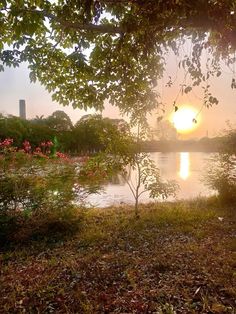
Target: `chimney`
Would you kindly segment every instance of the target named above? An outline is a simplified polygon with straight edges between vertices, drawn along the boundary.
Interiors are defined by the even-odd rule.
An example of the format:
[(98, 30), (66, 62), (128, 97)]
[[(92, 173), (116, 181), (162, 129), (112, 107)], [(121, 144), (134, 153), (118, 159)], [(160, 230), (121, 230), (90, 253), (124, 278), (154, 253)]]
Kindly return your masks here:
[(21, 99), (19, 101), (19, 115), (21, 119), (26, 119), (26, 107), (25, 100)]

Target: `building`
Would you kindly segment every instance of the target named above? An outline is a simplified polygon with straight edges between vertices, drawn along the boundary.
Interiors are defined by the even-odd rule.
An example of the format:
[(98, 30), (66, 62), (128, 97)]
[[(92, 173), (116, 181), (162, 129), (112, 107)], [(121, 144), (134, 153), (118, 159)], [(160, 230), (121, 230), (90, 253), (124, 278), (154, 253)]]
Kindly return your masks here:
[(25, 100), (21, 99), (19, 101), (19, 114), (20, 118), (25, 119), (26, 119), (26, 107)]
[(26, 119), (26, 107), (25, 100), (21, 99), (20, 101), (19, 99), (19, 114), (20, 118), (25, 119)]

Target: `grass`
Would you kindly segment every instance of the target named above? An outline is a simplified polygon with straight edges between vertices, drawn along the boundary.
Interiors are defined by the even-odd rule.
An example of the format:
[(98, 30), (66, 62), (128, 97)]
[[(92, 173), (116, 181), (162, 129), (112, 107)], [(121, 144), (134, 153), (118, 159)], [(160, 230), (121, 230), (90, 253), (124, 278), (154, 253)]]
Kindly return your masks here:
[(84, 216), (83, 225), (79, 232), (71, 238), (51, 244), (47, 242), (31, 242), (24, 246), (16, 246), (0, 253), (1, 272), (0, 281), (1, 292), (0, 313), (192, 313), (236, 313), (236, 255), (235, 234), (236, 208), (223, 208), (213, 199), (199, 199), (195, 201), (141, 205), (139, 220), (135, 219), (133, 209), (127, 206), (97, 210), (89, 210)]

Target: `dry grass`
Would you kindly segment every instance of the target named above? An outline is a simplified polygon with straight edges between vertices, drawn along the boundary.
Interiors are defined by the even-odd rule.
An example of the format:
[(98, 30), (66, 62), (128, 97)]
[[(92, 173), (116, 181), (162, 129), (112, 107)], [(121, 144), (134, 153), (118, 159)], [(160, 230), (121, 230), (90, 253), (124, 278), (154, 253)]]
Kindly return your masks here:
[(81, 231), (68, 241), (49, 244), (35, 242), (24, 247), (16, 247), (0, 254), (1, 268), (0, 284), (1, 288), (0, 313), (191, 313), (235, 313), (236, 286), (235, 209), (220, 209), (215, 200), (198, 200), (187, 202), (142, 205), (140, 219), (136, 220), (131, 207), (113, 208), (101, 210), (91, 210), (86, 213)]

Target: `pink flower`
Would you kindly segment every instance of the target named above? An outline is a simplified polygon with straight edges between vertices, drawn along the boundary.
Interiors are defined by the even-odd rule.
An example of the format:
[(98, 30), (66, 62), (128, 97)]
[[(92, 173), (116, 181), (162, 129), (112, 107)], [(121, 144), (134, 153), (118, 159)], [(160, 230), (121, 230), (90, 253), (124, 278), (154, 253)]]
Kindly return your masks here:
[(0, 147), (6, 147), (10, 146), (13, 142), (13, 139), (9, 138), (6, 138), (4, 141), (0, 142)]
[(36, 147), (35, 150), (36, 153), (40, 153), (41, 152), (41, 148), (40, 147)]
[(44, 144), (49, 147), (53, 146), (53, 145), (52, 141), (48, 141)]
[(69, 158), (64, 154), (60, 152), (56, 152), (56, 155), (58, 158), (67, 159)]
[(27, 152), (29, 152), (31, 150), (31, 146), (29, 141), (25, 140), (23, 143), (24, 150)]

